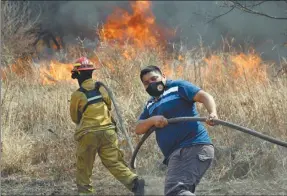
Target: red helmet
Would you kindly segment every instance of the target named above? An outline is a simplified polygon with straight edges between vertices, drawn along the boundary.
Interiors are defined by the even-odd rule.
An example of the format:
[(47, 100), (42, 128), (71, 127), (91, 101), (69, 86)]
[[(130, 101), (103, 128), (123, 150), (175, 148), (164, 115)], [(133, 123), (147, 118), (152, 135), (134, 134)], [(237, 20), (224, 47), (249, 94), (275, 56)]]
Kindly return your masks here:
[(95, 68), (93, 64), (89, 59), (85, 57), (80, 57), (82, 58), (77, 59), (74, 65), (73, 71), (77, 71), (90, 70), (95, 70)]

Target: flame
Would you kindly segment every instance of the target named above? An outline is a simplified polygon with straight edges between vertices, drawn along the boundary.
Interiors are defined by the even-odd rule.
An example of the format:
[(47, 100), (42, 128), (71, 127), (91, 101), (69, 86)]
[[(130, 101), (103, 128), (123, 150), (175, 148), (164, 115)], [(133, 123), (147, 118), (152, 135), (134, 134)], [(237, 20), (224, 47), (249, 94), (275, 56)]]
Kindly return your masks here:
[(104, 24), (103, 28), (99, 32), (99, 36), (102, 41), (116, 41), (117, 43), (124, 44), (126, 41), (133, 45), (140, 48), (151, 47), (157, 47), (164, 42), (162, 42), (162, 36), (163, 36), (162, 32), (155, 22), (155, 17), (152, 12), (150, 8), (152, 3), (148, 1), (136, 1), (131, 3), (132, 13), (130, 14), (126, 11), (119, 8), (114, 11), (114, 13), (108, 16), (106, 24)]
[(179, 55), (178, 58), (179, 61), (183, 61), (184, 59), (185, 58), (181, 55)]
[(223, 77), (223, 71), (224, 59), (223, 61), (222, 57), (216, 55), (212, 55), (208, 58), (204, 59), (204, 61), (207, 65), (208, 66), (203, 69), (202, 68), (201, 74), (206, 78), (213, 78), (217, 81), (221, 81)]
[(31, 74), (33, 70), (31, 66), (32, 59), (30, 58), (32, 57), (22, 57), (24, 58), (19, 58), (12, 64), (5, 67), (1, 67), (0, 71), (1, 77), (1, 79), (5, 81), (10, 73), (12, 73), (16, 75), (18, 77), (24, 78), (27, 74)]
[(267, 76), (266, 66), (262, 63), (262, 59), (257, 55), (253, 52), (254, 53), (246, 54), (248, 55), (242, 53), (238, 55), (232, 56), (230, 57), (232, 64), (233, 62), (235, 66), (235, 70), (233, 73), (234, 77), (237, 78), (243, 76), (247, 77), (251, 77), (255, 79), (255, 80), (262, 81), (266, 80)]
[(184, 67), (186, 66), (180, 63), (184, 63), (184, 60), (186, 60), (182, 55), (178, 55), (175, 59), (176, 60), (174, 63), (174, 59), (169, 59), (167, 56), (164, 60), (164, 64), (161, 68), (161, 69), (166, 76), (170, 78), (174, 77), (179, 78), (183, 77), (184, 75), (185, 70)]
[(172, 76), (174, 72), (174, 71), (171, 66), (167, 61), (161, 68), (162, 72), (168, 77), (172, 77)]
[(21, 78), (30, 79), (34, 81), (39, 82), (44, 85), (51, 84), (57, 84), (55, 83), (66, 81), (71, 83), (75, 82), (71, 77), (71, 71), (74, 65), (70, 64), (66, 64), (55, 61), (57, 60), (52, 60), (46, 67), (45, 63), (40, 63), (39, 67), (33, 64), (31, 59), (25, 59), (19, 58), (15, 63), (8, 66), (0, 69), (1, 77), (3, 81), (7, 80), (10, 73), (13, 73), (17, 78)]
[[(110, 51), (117, 50), (121, 56), (123, 61), (132, 61), (140, 54), (137, 49), (153, 49), (158, 49), (165, 45), (165, 37), (169, 35), (175, 35), (171, 31), (157, 25), (155, 18), (151, 10), (151, 1), (136, 1), (131, 3), (132, 12), (130, 13), (122, 9), (118, 8), (107, 18), (107, 21), (98, 32), (99, 37), (101, 41), (103, 52), (101, 52), (101, 47), (97, 47), (97, 52), (102, 54), (101, 59), (101, 63), (113, 73), (118, 72), (126, 68), (117, 66), (118, 55), (115, 62), (113, 55), (109, 55)], [(267, 78), (266, 66), (258, 54), (252, 49), (251, 52), (247, 54), (242, 53), (238, 54), (218, 55), (213, 55), (203, 60), (205, 67), (200, 67), (199, 72), (203, 78), (211, 83), (215, 81), (223, 83), (228, 76), (231, 81), (245, 77), (249, 77), (259, 81), (265, 81)], [(71, 77), (72, 64), (67, 64), (61, 63), (53, 59), (48, 66), (40, 65), (39, 71), (40, 81), (43, 85), (50, 84), (54, 84), (61, 81), (76, 82)], [(180, 54), (175, 58), (170, 55), (163, 55), (162, 50), (158, 50), (157, 54), (161, 59), (163, 63), (162, 70), (169, 77), (175, 76), (183, 78), (186, 71), (191, 70), (186, 67), (187, 60), (183, 54)], [(21, 75), (32, 67), (22, 60), (8, 67), (14, 73)], [(120, 43), (113, 48), (107, 47), (103, 44), (111, 44), (114, 43)], [(93, 57), (89, 59), (94, 62), (98, 62), (97, 58)], [(6, 77), (5, 71), (1, 68), (1, 75)], [(56, 38), (62, 49), (61, 38)], [(54, 42), (51, 48), (56, 49)], [(173, 60), (177, 61), (175, 64)]]
[(42, 66), (41, 66), (39, 70), (40, 74), (40, 79), (41, 83), (45, 85), (48, 84), (55, 84), (56, 82), (67, 81), (72, 83), (73, 82), (74, 82), (71, 77), (71, 70), (73, 69), (73, 65), (71, 64), (66, 64), (60, 63), (54, 60), (52, 60), (49, 65), (48, 67)]
[(255, 50), (254, 50), (247, 54), (242, 53), (238, 54), (231, 54), (227, 56), (221, 55), (212, 55), (208, 58), (205, 58), (204, 61), (207, 65), (201, 71), (202, 76), (206, 79), (211, 79), (222, 82), (225, 78), (230, 77), (234, 80), (245, 78), (251, 79), (259, 82), (263, 82), (267, 80), (267, 68), (259, 55), (255, 53)]
[(177, 65), (176, 70), (176, 76), (178, 77), (182, 77), (184, 72), (184, 66), (182, 65)]

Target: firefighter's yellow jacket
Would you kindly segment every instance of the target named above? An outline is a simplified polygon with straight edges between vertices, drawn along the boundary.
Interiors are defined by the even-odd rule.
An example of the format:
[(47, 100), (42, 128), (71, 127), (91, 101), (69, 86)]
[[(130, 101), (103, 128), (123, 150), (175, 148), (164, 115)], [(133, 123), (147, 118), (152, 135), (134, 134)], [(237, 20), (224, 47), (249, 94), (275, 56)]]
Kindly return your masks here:
[[(71, 95), (70, 108), (70, 113), (72, 121), (77, 124), (76, 131), (74, 137), (77, 141), (85, 134), (89, 132), (98, 131), (102, 130), (115, 129), (115, 125), (112, 121), (110, 110), (111, 110), (111, 100), (107, 92), (101, 85), (99, 89), (100, 93), (101, 94), (90, 99), (98, 98), (102, 98), (102, 101), (92, 104), (88, 106), (84, 113), (82, 113), (85, 105), (87, 104), (88, 100), (86, 96), (83, 92), (77, 90)], [(95, 81), (92, 79), (88, 79), (83, 82), (81, 86), (86, 90), (91, 90), (95, 88)]]

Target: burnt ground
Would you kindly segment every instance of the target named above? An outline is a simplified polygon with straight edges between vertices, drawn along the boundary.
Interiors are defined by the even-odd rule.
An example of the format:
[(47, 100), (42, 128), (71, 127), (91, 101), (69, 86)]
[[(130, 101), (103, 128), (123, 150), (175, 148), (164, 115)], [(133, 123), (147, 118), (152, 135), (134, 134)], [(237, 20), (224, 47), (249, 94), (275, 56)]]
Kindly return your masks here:
[[(260, 180), (253, 179), (237, 180), (225, 182), (211, 182), (203, 179), (196, 191), (197, 195), (239, 195), (287, 195), (287, 176), (285, 179), (267, 180)], [(70, 179), (57, 181), (50, 177), (32, 178), (28, 176), (18, 174), (14, 174), (6, 177), (2, 177), (1, 182), (1, 194), (4, 195), (77, 195), (74, 179)], [(93, 185), (95, 186), (97, 195), (132, 195), (122, 185), (110, 176), (104, 178), (101, 176), (93, 176)], [(163, 189), (164, 177), (148, 176), (143, 176), (146, 180), (146, 195), (163, 195)]]

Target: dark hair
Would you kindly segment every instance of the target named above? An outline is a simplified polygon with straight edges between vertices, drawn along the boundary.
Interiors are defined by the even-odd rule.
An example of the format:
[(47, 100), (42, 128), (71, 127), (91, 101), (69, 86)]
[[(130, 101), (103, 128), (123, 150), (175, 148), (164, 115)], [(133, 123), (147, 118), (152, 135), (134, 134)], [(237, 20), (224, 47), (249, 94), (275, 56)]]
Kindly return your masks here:
[(141, 82), (143, 77), (143, 76), (148, 73), (152, 72), (156, 72), (162, 75), (162, 73), (159, 67), (152, 65), (150, 65), (141, 70), (140, 75)]

